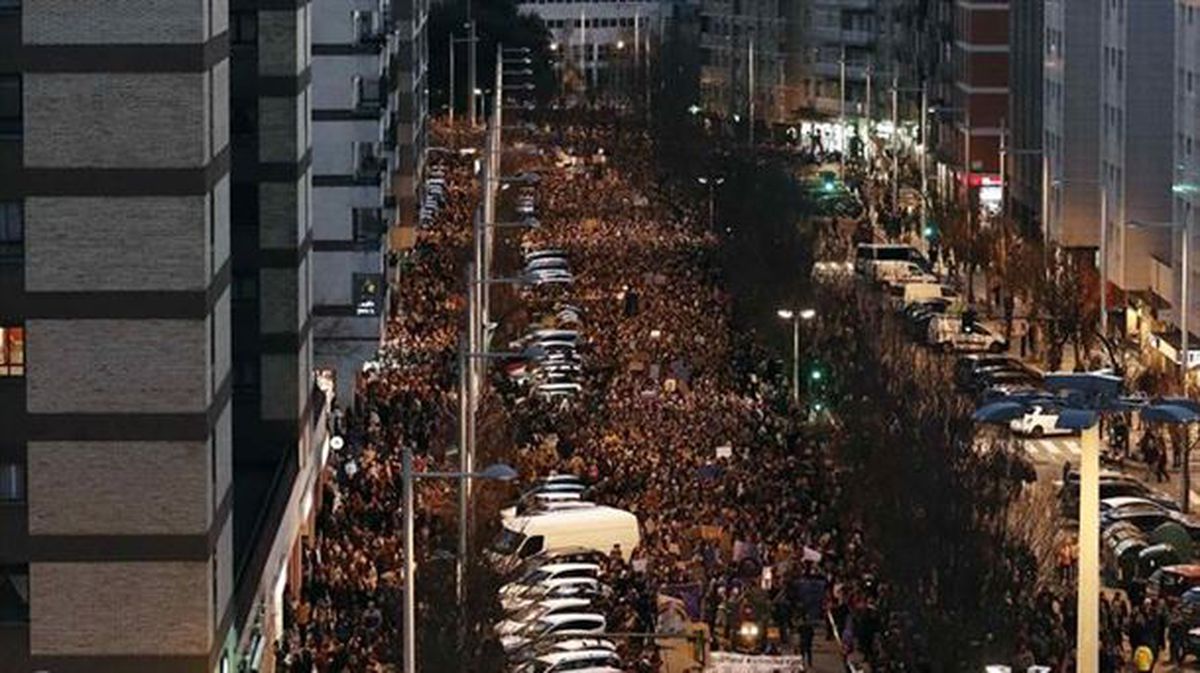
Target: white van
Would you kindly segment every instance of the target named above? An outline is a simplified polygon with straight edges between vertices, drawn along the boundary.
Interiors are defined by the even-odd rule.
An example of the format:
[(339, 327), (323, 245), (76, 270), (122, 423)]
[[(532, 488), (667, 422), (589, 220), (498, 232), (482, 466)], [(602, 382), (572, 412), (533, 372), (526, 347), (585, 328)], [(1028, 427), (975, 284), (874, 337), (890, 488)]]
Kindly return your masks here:
[(504, 519), (500, 536), (489, 552), (498, 565), (510, 566), (545, 549), (568, 547), (579, 547), (609, 553), (615, 545), (619, 545), (623, 558), (627, 561), (641, 540), (637, 517), (630, 512), (600, 505), (591, 507), (576, 507), (540, 512)]
[(899, 244), (861, 243), (856, 246), (854, 267), (857, 272), (871, 278), (876, 277), (875, 267), (884, 264), (907, 262), (925, 263), (924, 258), (916, 248), (910, 245)]
[(889, 295), (898, 309), (914, 303), (934, 299), (944, 299), (954, 303), (958, 301), (958, 294), (952, 287), (939, 283), (915, 282), (889, 288)]

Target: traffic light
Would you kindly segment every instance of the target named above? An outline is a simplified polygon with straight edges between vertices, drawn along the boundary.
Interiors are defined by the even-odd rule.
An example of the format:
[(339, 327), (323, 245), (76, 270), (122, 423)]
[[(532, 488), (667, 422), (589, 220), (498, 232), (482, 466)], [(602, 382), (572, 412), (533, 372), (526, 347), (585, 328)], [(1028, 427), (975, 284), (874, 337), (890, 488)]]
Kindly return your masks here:
[(928, 221), (923, 228), (922, 233), (923, 237), (927, 240), (933, 240), (937, 235), (937, 230), (935, 225), (932, 221)]
[(823, 375), (822, 371), (818, 368), (815, 368), (811, 371), (810, 376), (811, 380), (815, 381), (819, 381), (822, 379)]

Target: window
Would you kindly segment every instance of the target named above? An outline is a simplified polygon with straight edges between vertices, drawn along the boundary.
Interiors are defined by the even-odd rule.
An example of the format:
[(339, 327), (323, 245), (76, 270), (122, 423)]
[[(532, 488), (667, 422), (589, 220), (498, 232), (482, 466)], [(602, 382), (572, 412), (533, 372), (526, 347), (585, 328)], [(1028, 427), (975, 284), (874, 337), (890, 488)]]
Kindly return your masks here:
[(380, 237), (383, 233), (384, 228), (380, 208), (354, 208), (352, 212), (354, 241), (359, 243), (372, 244), (378, 243)]
[(25, 356), (24, 327), (10, 326), (0, 328), (0, 377), (13, 377), (25, 375)]
[(29, 574), (27, 565), (0, 565), (0, 623), (27, 622), (29, 618)]
[(22, 4), (21, 0), (0, 0), (0, 13), (7, 12), (19, 12)]
[(23, 210), (23, 205), (21, 201), (0, 201), (0, 260), (16, 258), (20, 258), (23, 254), (23, 237), (24, 233)]
[(234, 45), (257, 46), (257, 39), (258, 17), (255, 11), (243, 11), (241, 12), (232, 12), (230, 16), (230, 42)]
[(23, 502), (25, 498), (25, 470), (24, 465), (16, 463), (6, 463), (0, 462), (0, 503), (7, 502)]
[(20, 137), (22, 133), (22, 103), (21, 80), (19, 75), (6, 75), (0, 74), (0, 137)]

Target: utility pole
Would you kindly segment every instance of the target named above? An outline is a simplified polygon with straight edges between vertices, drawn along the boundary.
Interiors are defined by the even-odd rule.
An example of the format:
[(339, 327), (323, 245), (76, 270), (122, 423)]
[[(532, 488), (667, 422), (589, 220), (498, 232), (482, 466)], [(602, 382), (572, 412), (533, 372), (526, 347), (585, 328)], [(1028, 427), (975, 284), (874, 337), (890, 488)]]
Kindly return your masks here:
[(899, 155), (898, 100), (899, 91), (897, 74), (893, 74), (892, 81), (891, 104), (891, 113), (892, 135), (889, 142), (892, 152), (892, 200), (893, 218), (897, 215), (899, 208)]
[(752, 36), (748, 43), (748, 120), (749, 133), (748, 131), (749, 146), (753, 151), (754, 143), (755, 109), (755, 85), (754, 40)]
[(922, 80), (921, 92), (920, 127), (920, 134), (922, 149), (920, 160), (920, 168), (921, 222), (922, 234), (928, 222), (927, 203), (928, 199), (927, 188), (927, 159), (931, 149), (928, 134), (928, 125), (927, 121), (928, 115), (927, 84)]
[(1100, 269), (1101, 273), (1099, 298), (1100, 304), (1100, 325), (1101, 335), (1107, 338), (1108, 331), (1107, 287), (1109, 276), (1108, 251), (1108, 196), (1107, 185), (1102, 183), (1100, 189), (1101, 202), (1100, 207), (1101, 233), (1100, 240)]
[(455, 110), (455, 46), (456, 38), (453, 32), (449, 38), (449, 81), (448, 112), (450, 125), (453, 127)]
[(838, 122), (840, 143), (839, 154), (839, 177), (844, 179), (845, 171), (845, 158), (847, 149), (846, 134), (846, 109), (846, 71), (845, 48), (843, 44), (839, 60), (840, 85), (839, 108), (839, 124)]
[(477, 124), (477, 81), (477, 43), (476, 24), (474, 20), (468, 20), (469, 35), (468, 40), (468, 82), (470, 107), (469, 116), (471, 128), (476, 128)]

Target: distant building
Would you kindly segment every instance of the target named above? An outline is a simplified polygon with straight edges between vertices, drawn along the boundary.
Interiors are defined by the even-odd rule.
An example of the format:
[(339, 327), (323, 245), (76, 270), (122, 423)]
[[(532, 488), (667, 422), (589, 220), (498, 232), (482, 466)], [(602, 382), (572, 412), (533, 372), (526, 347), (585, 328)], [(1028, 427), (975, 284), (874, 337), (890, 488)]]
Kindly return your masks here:
[(657, 41), (652, 45), (647, 41), (651, 35), (662, 35), (663, 23), (671, 17), (671, 8), (678, 0), (624, 0), (618, 3), (607, 0), (525, 0), (518, 5), (518, 12), (536, 15), (542, 19), (552, 36), (550, 48), (560, 76), (571, 73), (576, 83), (587, 90), (605, 89), (621, 86), (618, 64), (631, 68), (637, 58), (648, 58), (650, 48), (657, 49)]
[(731, 120), (748, 118), (753, 106), (754, 116), (758, 121), (785, 121), (793, 116), (788, 107), (788, 78), (785, 70), (789, 62), (789, 48), (799, 37), (793, 27), (789, 29), (788, 21), (798, 16), (798, 0), (745, 0), (733, 3), (723, 0), (702, 0), (700, 8), (700, 43), (702, 58), (700, 79), (701, 105), (712, 113)]

